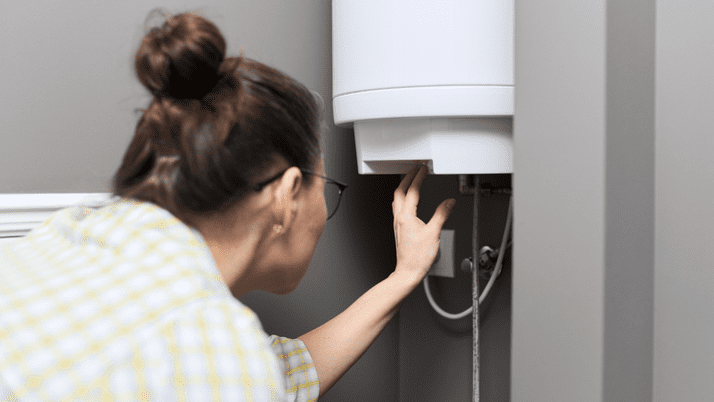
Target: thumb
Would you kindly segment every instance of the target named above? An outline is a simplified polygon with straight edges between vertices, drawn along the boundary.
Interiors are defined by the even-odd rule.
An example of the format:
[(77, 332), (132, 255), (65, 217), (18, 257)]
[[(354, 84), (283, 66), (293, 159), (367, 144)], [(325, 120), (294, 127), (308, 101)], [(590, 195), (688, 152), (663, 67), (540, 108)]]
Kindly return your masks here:
[(451, 214), (456, 203), (456, 199), (447, 199), (440, 204), (437, 208), (434, 214), (427, 225), (430, 226), (435, 226), (434, 230), (438, 230), (440, 231), (443, 225), (450, 215)]

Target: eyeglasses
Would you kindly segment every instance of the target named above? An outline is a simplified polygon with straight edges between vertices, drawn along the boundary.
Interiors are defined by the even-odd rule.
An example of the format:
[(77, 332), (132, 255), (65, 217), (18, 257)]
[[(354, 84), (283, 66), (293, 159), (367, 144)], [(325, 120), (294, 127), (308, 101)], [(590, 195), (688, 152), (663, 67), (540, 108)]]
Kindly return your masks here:
[[(343, 192), (349, 186), (346, 184), (323, 176), (306, 169), (299, 169), (304, 174), (314, 176), (325, 180), (324, 195), (328, 212), (327, 219), (329, 220), (336, 212), (340, 204)], [(259, 192), (266, 186), (281, 177), (285, 172), (285, 170), (268, 179), (253, 186), (252, 190)]]
[(314, 176), (325, 180), (324, 195), (328, 212), (327, 219), (328, 220), (335, 214), (340, 204), (343, 192), (348, 186), (347, 184), (319, 175), (307, 169), (300, 169), (303, 174)]

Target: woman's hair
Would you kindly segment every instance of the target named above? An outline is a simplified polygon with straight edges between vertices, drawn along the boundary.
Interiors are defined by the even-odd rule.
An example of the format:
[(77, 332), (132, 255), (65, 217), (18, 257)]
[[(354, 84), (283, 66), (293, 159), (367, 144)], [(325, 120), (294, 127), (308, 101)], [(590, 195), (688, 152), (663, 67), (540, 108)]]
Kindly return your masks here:
[(118, 196), (150, 201), (181, 217), (184, 213), (203, 214), (220, 211), (245, 194), (261, 179), (265, 178), (267, 168), (282, 157), (290, 166), (313, 168), (320, 156), (319, 139), (321, 112), (317, 99), (306, 87), (279, 71), (244, 57), (226, 57), (226, 42), (217, 27), (205, 18), (188, 13), (168, 17), (162, 26), (150, 29), (143, 39), (135, 57), (135, 69), (140, 82), (155, 96), (138, 122), (134, 136), (114, 177), (114, 193)]

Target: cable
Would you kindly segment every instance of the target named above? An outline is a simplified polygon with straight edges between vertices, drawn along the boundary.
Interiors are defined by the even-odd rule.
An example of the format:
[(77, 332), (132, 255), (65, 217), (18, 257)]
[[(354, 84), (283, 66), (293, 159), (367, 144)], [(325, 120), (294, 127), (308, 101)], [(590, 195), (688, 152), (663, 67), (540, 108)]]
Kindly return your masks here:
[[(488, 282), (478, 300), (479, 304), (483, 302), (490, 291), (496, 278), (501, 274), (502, 262), (505, 254), (507, 242), (510, 233), (513, 210), (513, 198), (511, 195), (509, 202), (509, 206), (506, 223), (498, 257), (496, 263), (495, 268), (491, 275)], [(429, 289), (428, 273), (423, 280), (424, 289), (428, 300), (434, 310), (444, 317), (453, 320), (462, 318), (472, 313), (474, 307), (470, 307), (460, 313), (455, 314), (449, 313), (439, 307), (433, 298)], [(477, 271), (472, 273), (476, 275)], [(478, 269), (478, 267), (474, 267), (474, 269)]]

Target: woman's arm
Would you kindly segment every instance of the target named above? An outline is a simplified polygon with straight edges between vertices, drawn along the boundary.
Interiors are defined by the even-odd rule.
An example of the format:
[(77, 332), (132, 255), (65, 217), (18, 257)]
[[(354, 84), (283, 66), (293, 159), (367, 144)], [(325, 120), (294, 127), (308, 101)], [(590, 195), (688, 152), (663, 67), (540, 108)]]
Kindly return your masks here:
[(376, 285), (363, 295), (346, 310), (328, 322), (304, 335), (299, 337), (305, 344), (311, 356), (316, 368), (320, 385), (320, 398), (324, 395), (364, 353), (374, 341), (397, 311), (402, 301), (415, 287), (412, 281), (399, 278), (393, 273), (386, 279)]
[(397, 250), (397, 268), (390, 276), (373, 287), (342, 313), (323, 325), (300, 337), (305, 344), (314, 362), (320, 383), (320, 398), (324, 395), (364, 353), (374, 341), (397, 311), (402, 302), (419, 284), (428, 271), (434, 260), (439, 247), (439, 237), (442, 227), (452, 210), (455, 200), (446, 200), (439, 206), (427, 225), (416, 216), (420, 188), (427, 173), (427, 168), (413, 168), (402, 181), (395, 192), (393, 206), (395, 238)]

